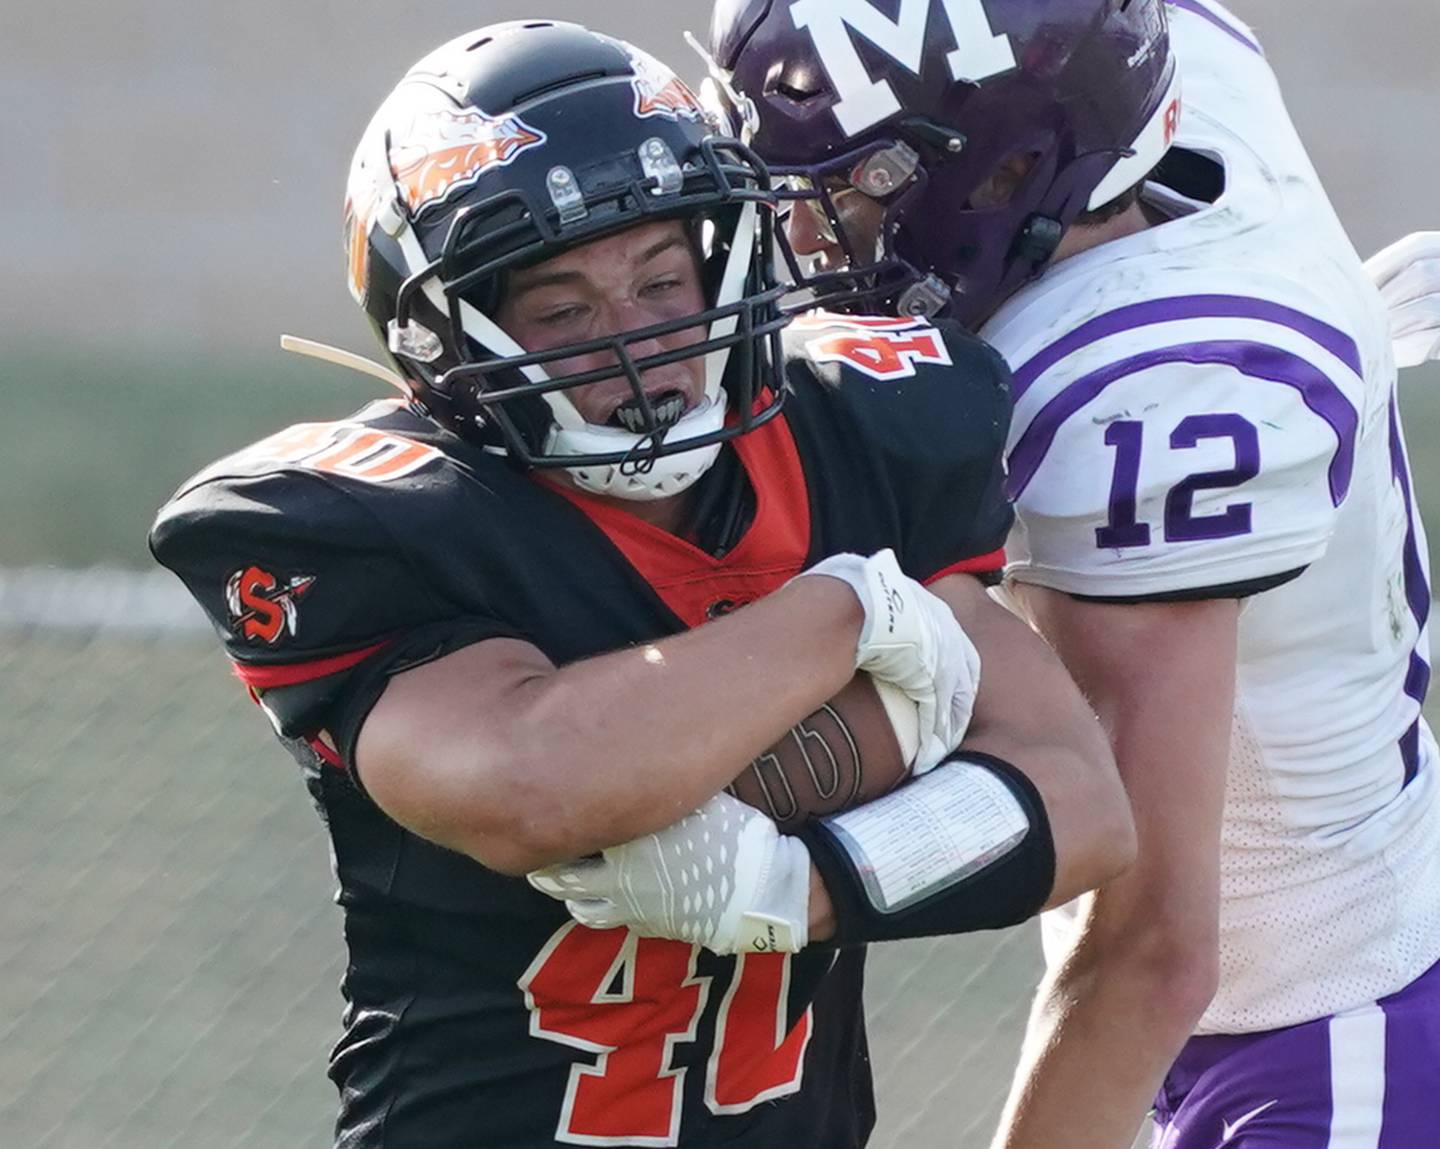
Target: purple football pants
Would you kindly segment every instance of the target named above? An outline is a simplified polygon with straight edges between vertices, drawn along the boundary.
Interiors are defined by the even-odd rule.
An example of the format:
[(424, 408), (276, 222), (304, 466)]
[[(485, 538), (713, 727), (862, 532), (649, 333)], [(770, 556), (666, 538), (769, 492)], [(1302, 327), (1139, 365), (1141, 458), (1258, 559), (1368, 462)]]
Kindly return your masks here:
[(1291, 1028), (1252, 1034), (1195, 1037), (1185, 1046), (1156, 1098), (1155, 1149), (1440, 1149), (1440, 968), (1438, 964), (1402, 991), (1372, 1004)]

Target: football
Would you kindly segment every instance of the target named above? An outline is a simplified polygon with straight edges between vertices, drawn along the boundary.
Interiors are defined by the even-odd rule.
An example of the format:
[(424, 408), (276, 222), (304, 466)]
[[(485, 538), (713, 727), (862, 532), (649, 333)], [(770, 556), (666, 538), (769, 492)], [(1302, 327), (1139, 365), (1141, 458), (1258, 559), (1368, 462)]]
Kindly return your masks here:
[(783, 831), (797, 829), (808, 816), (835, 813), (883, 795), (904, 780), (919, 745), (919, 725), (916, 705), (897, 688), (859, 671), (835, 697), (792, 729), (783, 738), (748, 766), (728, 789), (735, 797), (767, 813)]

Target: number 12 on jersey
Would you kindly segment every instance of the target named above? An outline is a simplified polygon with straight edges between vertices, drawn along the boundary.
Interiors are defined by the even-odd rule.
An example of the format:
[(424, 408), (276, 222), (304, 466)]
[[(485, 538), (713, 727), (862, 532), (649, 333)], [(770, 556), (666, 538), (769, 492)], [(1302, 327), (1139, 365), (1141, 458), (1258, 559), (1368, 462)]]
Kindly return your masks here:
[[(1217, 514), (1195, 515), (1194, 502), (1197, 492), (1234, 488), (1258, 476), (1260, 467), (1259, 437), (1254, 425), (1235, 412), (1187, 416), (1169, 435), (1169, 449), (1175, 451), (1192, 449), (1205, 440), (1229, 439), (1233, 447), (1234, 464), (1231, 468), (1189, 474), (1168, 489), (1165, 500), (1162, 534), (1165, 542), (1213, 540), (1248, 534), (1252, 528), (1252, 505), (1246, 501), (1230, 504)], [(1095, 530), (1097, 548), (1118, 549), (1150, 546), (1152, 541), (1152, 525), (1140, 520), (1138, 509), (1141, 459), (1144, 446), (1144, 423), (1125, 419), (1107, 425), (1103, 441), (1117, 453), (1108, 504), (1107, 524)]]

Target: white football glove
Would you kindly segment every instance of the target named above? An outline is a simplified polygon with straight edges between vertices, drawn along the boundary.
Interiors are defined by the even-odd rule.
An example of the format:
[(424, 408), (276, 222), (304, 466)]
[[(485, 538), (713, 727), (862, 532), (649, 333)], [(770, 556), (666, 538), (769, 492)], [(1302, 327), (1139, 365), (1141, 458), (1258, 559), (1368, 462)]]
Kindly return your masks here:
[(902, 572), (893, 551), (887, 548), (867, 557), (845, 553), (825, 559), (796, 577), (827, 576), (846, 582), (859, 598), (866, 616), (857, 647), (856, 668), (899, 688), (916, 704), (919, 714), (920, 745), (911, 772), (919, 776), (940, 763), (961, 741), (969, 725), (980, 678), (980, 656), (947, 604)]
[(808, 850), (799, 839), (781, 835), (769, 817), (723, 792), (674, 825), (624, 844), (603, 850), (602, 856), (546, 867), (527, 876), (533, 887), (565, 903), (575, 921), (596, 929), (626, 926), (642, 936), (661, 937), (699, 944), (719, 954), (798, 952), (808, 941), (810, 862)]
[(1413, 233), (1374, 255), (1365, 264), (1366, 271), (1379, 290), (1388, 308), (1395, 358), (1399, 367), (1413, 367), (1431, 359), (1440, 359), (1440, 231)]

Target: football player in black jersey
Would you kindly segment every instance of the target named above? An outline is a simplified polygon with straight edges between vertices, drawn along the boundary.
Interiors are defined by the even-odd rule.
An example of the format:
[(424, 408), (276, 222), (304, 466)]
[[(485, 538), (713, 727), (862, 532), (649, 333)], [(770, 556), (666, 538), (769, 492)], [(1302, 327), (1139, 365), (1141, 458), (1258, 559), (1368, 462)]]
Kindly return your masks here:
[[(863, 1145), (874, 1118), (860, 994), (866, 940), (1007, 925), (1105, 880), (1128, 860), (1133, 832), (1103, 736), (1048, 650), (985, 594), (1011, 520), (1000, 486), (1009, 392), (999, 357), (958, 331), (921, 322), (821, 317), (786, 326), (769, 262), (775, 204), (763, 166), (744, 146), (717, 133), (691, 91), (644, 52), (572, 25), (529, 21), (488, 27), (445, 45), (415, 66), (378, 111), (354, 158), (346, 214), (350, 284), (407, 383), (407, 394), (336, 422), (295, 426), (207, 468), (162, 509), (150, 542), (210, 614), (238, 673), (299, 762), (331, 836), (348, 948), (345, 1027), (330, 1069), (342, 1097), (336, 1144), (351, 1147)], [(841, 689), (860, 668), (913, 700), (920, 734), (912, 781), (892, 795), (789, 837), (721, 791), (753, 758)], [(891, 856), (895, 827), (931, 826), (949, 849)], [(614, 897), (599, 897), (596, 873), (616, 879)]]

